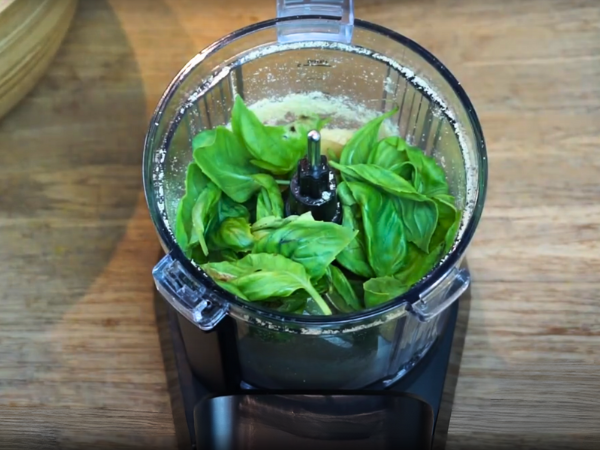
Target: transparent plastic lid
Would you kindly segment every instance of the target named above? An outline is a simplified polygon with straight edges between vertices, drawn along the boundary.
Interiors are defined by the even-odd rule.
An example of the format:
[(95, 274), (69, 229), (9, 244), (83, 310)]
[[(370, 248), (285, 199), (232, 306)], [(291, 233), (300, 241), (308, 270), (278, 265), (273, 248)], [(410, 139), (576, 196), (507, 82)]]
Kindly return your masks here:
[[(235, 32), (210, 46), (191, 60), (173, 81), (162, 98), (153, 118), (146, 138), (144, 156), (144, 183), (148, 205), (164, 249), (168, 254), (155, 269), (154, 275), (158, 288), (179, 311), (203, 329), (210, 329), (227, 314), (242, 318), (259, 317), (273, 323), (297, 322), (309, 326), (344, 322), (348, 326), (365, 321), (388, 320), (399, 306), (407, 307), (424, 320), (440, 312), (459, 296), (469, 284), (469, 274), (459, 268), (460, 261), (473, 235), (483, 208), (487, 178), (487, 164), (484, 140), (474, 109), (461, 86), (435, 57), (411, 40), (380, 26), (354, 19), (351, 1), (280, 1), (278, 5), (278, 19), (260, 23)], [(400, 136), (436, 160), (443, 169), (456, 206), (462, 213), (456, 239), (451, 249), (434, 268), (407, 292), (393, 300), (373, 308), (327, 316), (298, 316), (266, 308), (259, 302), (247, 303), (221, 288), (202, 270), (185, 256), (176, 243), (174, 230), (178, 205), (184, 193), (187, 167), (192, 160), (192, 141), (199, 132), (229, 123), (235, 99), (238, 94), (263, 123), (277, 125), (307, 114), (317, 114), (330, 120), (322, 132), (322, 139), (341, 148), (355, 130), (379, 115), (397, 109), (382, 125), (379, 137)]]

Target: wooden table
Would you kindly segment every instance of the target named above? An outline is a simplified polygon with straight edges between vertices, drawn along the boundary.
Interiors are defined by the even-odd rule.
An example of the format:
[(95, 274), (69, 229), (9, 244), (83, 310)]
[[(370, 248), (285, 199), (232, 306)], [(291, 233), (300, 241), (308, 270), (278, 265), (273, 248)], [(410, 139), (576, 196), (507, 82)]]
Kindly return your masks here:
[[(0, 449), (175, 448), (176, 440), (154, 309), (151, 273), (159, 248), (141, 189), (141, 150), (148, 119), (167, 83), (193, 54), (223, 34), (274, 15), (274, 0), (242, 1), (82, 0), (70, 33), (46, 77), (29, 97), (0, 123), (0, 283), (3, 289), (0, 319)], [(600, 5), (597, 0), (466, 0), (438, 1), (356, 0), (356, 16), (386, 25), (420, 42), (450, 67), (469, 93), (481, 118), (489, 150), (490, 177), (486, 211), (468, 256), (474, 279), (468, 327), (446, 448), (597, 448), (600, 437)]]

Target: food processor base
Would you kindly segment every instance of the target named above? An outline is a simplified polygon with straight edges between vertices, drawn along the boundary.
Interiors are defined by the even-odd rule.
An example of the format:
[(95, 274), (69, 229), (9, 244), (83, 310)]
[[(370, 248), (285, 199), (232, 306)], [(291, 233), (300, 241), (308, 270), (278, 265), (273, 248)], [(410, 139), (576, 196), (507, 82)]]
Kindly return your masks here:
[(434, 446), (439, 449), (449, 421), (449, 415), (456, 378), (448, 375), (451, 356), (459, 362), (463, 342), (467, 314), (458, 313), (470, 304), (470, 289), (460, 299), (451, 306), (446, 329), (426, 355), (396, 382), (386, 389), (367, 389), (359, 391), (297, 392), (271, 392), (252, 390), (227, 394), (211, 392), (193, 374), (187, 359), (176, 311), (158, 295), (155, 302), (176, 430), (180, 449), (211, 450), (245, 450), (279, 448), (290, 450), (309, 447), (313, 450), (343, 448), (347, 450), (356, 448), (385, 449), (397, 448), (393, 442), (402, 442), (402, 449), (425, 449)]

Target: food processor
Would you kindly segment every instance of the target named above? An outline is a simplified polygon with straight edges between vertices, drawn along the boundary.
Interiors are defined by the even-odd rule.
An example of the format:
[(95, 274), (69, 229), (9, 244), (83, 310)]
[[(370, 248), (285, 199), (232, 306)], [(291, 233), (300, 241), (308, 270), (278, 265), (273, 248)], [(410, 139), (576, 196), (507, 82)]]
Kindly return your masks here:
[[(152, 270), (157, 289), (168, 303), (171, 318), (170, 329), (176, 351), (191, 443), (197, 449), (312, 448), (429, 448), (436, 421), (457, 314), (457, 301), (469, 291), (470, 275), (463, 257), (481, 217), (487, 179), (486, 149), (480, 125), (472, 105), (459, 83), (433, 55), (406, 37), (378, 25), (354, 18), (352, 0), (277, 0), (277, 19), (254, 24), (225, 36), (192, 58), (167, 88), (153, 116), (145, 141), (143, 171), (146, 200), (165, 255)], [(326, 128), (308, 140), (307, 159), (310, 169), (322, 164), (323, 174), (329, 170), (323, 144), (343, 146), (350, 132), (383, 113), (394, 111), (381, 128), (381, 136), (399, 135), (431, 156), (444, 168), (450, 191), (463, 215), (453, 247), (432, 270), (400, 297), (371, 309), (330, 315), (295, 315), (266, 308), (258, 302), (247, 302), (220, 287), (177, 246), (174, 230), (178, 204), (185, 191), (186, 168), (192, 160), (192, 139), (200, 132), (220, 125), (228, 126), (235, 99), (239, 94), (262, 122), (277, 125), (306, 114), (318, 114), (331, 120)], [(322, 220), (336, 220), (336, 205), (311, 205), (297, 195), (293, 208), (317, 212), (318, 207), (327, 208)], [(304, 177), (301, 166), (291, 183), (301, 189)], [(328, 182), (320, 181), (323, 190)]]

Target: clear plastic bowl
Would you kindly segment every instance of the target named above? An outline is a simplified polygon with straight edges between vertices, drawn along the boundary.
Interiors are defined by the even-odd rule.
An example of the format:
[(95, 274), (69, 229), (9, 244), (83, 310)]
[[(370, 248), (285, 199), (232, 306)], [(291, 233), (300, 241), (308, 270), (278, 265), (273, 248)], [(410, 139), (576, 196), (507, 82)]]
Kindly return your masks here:
[[(148, 207), (166, 255), (152, 272), (159, 290), (197, 334), (183, 333), (188, 354), (205, 345), (219, 345), (220, 352), (234, 356), (243, 386), (294, 389), (308, 388), (355, 389), (381, 381), (386, 386), (399, 378), (425, 354), (443, 330), (450, 306), (469, 285), (469, 273), (460, 263), (481, 217), (487, 179), (486, 149), (480, 125), (472, 105), (459, 83), (435, 57), (411, 40), (383, 27), (357, 20), (350, 35), (331, 30), (331, 21), (316, 16), (277, 18), (229, 34), (194, 57), (174, 79), (161, 100), (150, 125), (144, 148), (144, 183)], [(298, 115), (305, 111), (335, 114), (332, 126), (357, 127), (397, 105), (401, 109), (386, 126), (437, 159), (445, 169), (451, 191), (464, 215), (454, 249), (423, 279), (403, 296), (371, 310), (325, 317), (288, 315), (244, 302), (215, 285), (205, 273), (184, 257), (174, 240), (172, 230), (177, 204), (183, 193), (186, 168), (192, 157), (191, 141), (196, 132), (228, 123), (235, 94), (241, 94), (247, 103), (260, 109), (261, 104), (285, 101)], [(196, 373), (202, 377), (208, 363), (191, 363)], [(227, 322), (227, 335), (207, 338)]]

